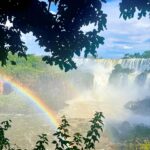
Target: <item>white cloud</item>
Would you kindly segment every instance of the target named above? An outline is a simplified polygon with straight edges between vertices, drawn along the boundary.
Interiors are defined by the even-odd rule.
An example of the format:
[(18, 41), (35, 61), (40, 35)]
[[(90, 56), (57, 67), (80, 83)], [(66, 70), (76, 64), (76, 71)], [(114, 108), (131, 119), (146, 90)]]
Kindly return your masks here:
[[(105, 57), (108, 53), (109, 56), (116, 57), (120, 56), (122, 54), (123, 55), (125, 51), (129, 50), (131, 53), (135, 51), (142, 51), (150, 48), (150, 43), (146, 42), (150, 37), (150, 19), (148, 18), (143, 18), (139, 20), (136, 17), (132, 19), (128, 20), (125, 21), (124, 19), (120, 18), (119, 17), (120, 13), (119, 8), (119, 2), (117, 1), (111, 1), (104, 5), (104, 7), (103, 7), (105, 11), (108, 15), (107, 22), (107, 30), (102, 33), (102, 34), (105, 38), (105, 44), (99, 48), (99, 54), (101, 54), (101, 50), (102, 51), (106, 50)], [(119, 49), (120, 53), (113, 53), (116, 51), (118, 52)], [(110, 54), (111, 51), (111, 56)]]
[(125, 49), (132, 49), (132, 47), (127, 45), (124, 45), (123, 48), (123, 49), (127, 50)]
[(135, 25), (137, 28), (141, 28), (150, 29), (150, 20), (148, 19), (143, 18), (143, 19), (138, 21), (138, 23), (137, 21)]
[(94, 31), (92, 30), (97, 29), (97, 26), (94, 25), (94, 23), (90, 23), (92, 24), (82, 26), (82, 27), (79, 29), (85, 33), (90, 31)]
[(6, 27), (10, 28), (14, 25), (8, 20), (7, 19), (5, 26), (8, 26)]
[(32, 32), (31, 32), (27, 34), (22, 34), (21, 38), (25, 43), (27, 45), (28, 49), (27, 53), (30, 54), (41, 55), (45, 54), (44, 49), (43, 51), (43, 47), (42, 49), (36, 41), (35, 43), (36, 37), (33, 36)]

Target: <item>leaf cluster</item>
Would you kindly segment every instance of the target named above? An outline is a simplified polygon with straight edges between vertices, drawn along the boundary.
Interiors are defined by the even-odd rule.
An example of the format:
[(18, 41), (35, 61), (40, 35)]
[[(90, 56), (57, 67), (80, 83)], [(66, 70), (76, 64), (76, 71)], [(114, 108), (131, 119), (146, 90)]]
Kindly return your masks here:
[(56, 138), (57, 139), (53, 141), (53, 144), (55, 144), (55, 150), (82, 150), (86, 149), (88, 150), (95, 149), (95, 145), (97, 141), (98, 143), (101, 136), (100, 137), (100, 132), (104, 131), (103, 130), (103, 120), (102, 120), (104, 117), (102, 113), (100, 112), (96, 112), (93, 119), (90, 121), (91, 125), (89, 131), (88, 131), (86, 136), (81, 135), (81, 133), (76, 133), (73, 135), (73, 139), (70, 137), (68, 127), (70, 126), (68, 122), (64, 116), (62, 118), (62, 123), (58, 129), (58, 130), (54, 135)]
[[(51, 65), (58, 65), (62, 69), (66, 71), (77, 67), (72, 58), (76, 55), (81, 56), (81, 51), (85, 50), (85, 57), (89, 54), (96, 56), (96, 51), (95, 49), (99, 47), (99, 45), (104, 43), (104, 38), (99, 35), (98, 33), (106, 28), (106, 14), (103, 13), (102, 8), (102, 4), (106, 0), (75, 0), (48, 0), (49, 4), (43, 1), (35, 0), (6, 0), (4, 1), (0, 1), (0, 60), (2, 63), (2, 65), (5, 65), (8, 59), (8, 53), (16, 54), (20, 57), (26, 57), (27, 48), (24, 42), (22, 41), (21, 36), (22, 33), (26, 34), (32, 32), (35, 37), (39, 45), (44, 48), (44, 51), (47, 52), (47, 55), (43, 57), (43, 61)], [(98, 28), (85, 33), (80, 28), (90, 24), (95, 24)], [(58, 7), (56, 14), (53, 14), (50, 9), (53, 2)], [(5, 25), (8, 20), (12, 24), (13, 25), (9, 27)], [(16, 64), (13, 60), (11, 64)]]
[(10, 146), (9, 139), (5, 137), (5, 131), (6, 131), (11, 127), (10, 122), (11, 124), (11, 120), (7, 121), (3, 121), (0, 126), (0, 150), (5, 149), (11, 149)]
[(123, 59), (137, 58), (142, 58), (146, 59), (150, 58), (150, 51), (148, 50), (146, 51), (144, 51), (141, 55), (140, 53), (128, 54), (128, 53), (124, 55)]
[(46, 150), (45, 144), (46, 145), (48, 145), (48, 141), (47, 134), (41, 134), (43, 135), (39, 135), (39, 139), (36, 143), (36, 145), (34, 149), (32, 150)]
[[(62, 117), (61, 123), (57, 130), (53, 135), (55, 138), (56, 139), (51, 142), (55, 145), (55, 150), (88, 150), (95, 149), (95, 146), (96, 142), (99, 142), (100, 136), (100, 132), (104, 131), (103, 130), (103, 120), (102, 120), (104, 117), (102, 113), (100, 112), (96, 112), (93, 119), (90, 121), (91, 125), (90, 128), (85, 137), (80, 134), (82, 133), (75, 133), (72, 138), (71, 138), (69, 130), (70, 125), (65, 116)], [(5, 137), (5, 131), (7, 131), (11, 126), (11, 120), (7, 121), (5, 121), (1, 123), (0, 130), (0, 150), (6, 149), (11, 150), (22, 150), (16, 145), (15, 144), (13, 148), (11, 144), (9, 139)], [(38, 141), (37, 141), (34, 149), (32, 150), (46, 150), (48, 145), (48, 139), (47, 134), (43, 134), (38, 136), (39, 137)]]
[(126, 19), (130, 19), (134, 17), (135, 13), (138, 12), (138, 19), (142, 19), (140, 18), (145, 17), (148, 15), (150, 16), (150, 0), (122, 0), (122, 2), (120, 4), (120, 12), (121, 12), (120, 16), (122, 16), (126, 21)]

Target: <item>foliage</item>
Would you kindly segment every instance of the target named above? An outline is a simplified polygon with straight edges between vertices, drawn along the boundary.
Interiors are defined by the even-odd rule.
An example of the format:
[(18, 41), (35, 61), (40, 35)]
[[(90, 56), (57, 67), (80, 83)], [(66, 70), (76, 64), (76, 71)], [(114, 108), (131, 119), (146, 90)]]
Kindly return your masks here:
[[(103, 13), (102, 8), (102, 2), (105, 2), (105, 0), (85, 0), (81, 1), (67, 0), (48, 0), (49, 4), (43, 1), (35, 0), (6, 0), (0, 3), (0, 36), (1, 34), (0, 43), (0, 56), (0, 60), (2, 63), (2, 65), (5, 65), (8, 57), (8, 53), (16, 54), (20, 57), (26, 57), (27, 48), (24, 43), (21, 39), (21, 33), (27, 33), (32, 32), (36, 39), (36, 40), (41, 47), (44, 47), (44, 51), (48, 53), (48, 55), (43, 57), (43, 61), (51, 65), (55, 64), (66, 71), (73, 68), (77, 68), (72, 58), (76, 55), (80, 56), (82, 50), (85, 50), (85, 57), (90, 54), (96, 57), (96, 51), (95, 49), (99, 47), (99, 45), (104, 43), (104, 38), (99, 35), (98, 33), (106, 28), (106, 14)], [(97, 29), (84, 33), (81, 29), (82, 26), (92, 24), (97, 25)], [(53, 2), (58, 7), (56, 14), (53, 14), (50, 9)], [(5, 26), (7, 20), (14, 25), (10, 27)], [(12, 65), (16, 62), (11, 61)]]
[(46, 134), (41, 134), (43, 135), (39, 135), (39, 139), (36, 143), (36, 145), (34, 149), (32, 150), (46, 150), (45, 145), (48, 145), (48, 139)]
[(124, 150), (128, 149), (126, 150), (149, 150), (150, 148), (150, 141), (148, 140), (140, 141), (142, 140), (136, 139), (135, 140), (128, 142), (127, 142), (123, 145), (119, 147), (120, 149)]
[[(106, 3), (106, 0), (75, 0), (49, 0), (45, 1), (33, 0), (7, 0), (3, 1), (0, 1), (0, 60), (4, 66), (7, 62), (9, 53), (16, 54), (20, 57), (27, 58), (26, 52), (27, 48), (21, 38), (22, 33), (26, 34), (32, 32), (35, 37), (39, 45), (44, 48), (44, 51), (48, 54), (42, 58), (47, 64), (54, 65), (58, 65), (62, 69), (66, 71), (77, 67), (73, 59), (74, 55), (80, 56), (82, 51), (84, 51), (84, 56), (86, 57), (90, 54), (95, 57), (97, 56), (96, 50), (100, 44), (104, 44), (104, 38), (100, 36), (100, 32), (106, 28), (107, 16), (103, 11), (102, 8), (103, 3)], [(138, 13), (139, 18), (144, 17), (150, 12), (150, 5), (149, 0), (122, 0), (120, 4), (120, 9), (121, 15), (125, 19), (134, 17), (136, 10), (140, 13)], [(90, 24), (93, 24), (97, 27), (86, 33), (80, 29)], [(53, 14), (50, 9), (52, 4), (53, 4), (57, 7), (57, 11)], [(12, 24), (13, 25), (9, 27), (5, 25), (8, 20)], [(10, 59), (11, 64), (16, 64), (16, 62)]]
[(125, 54), (125, 57), (124, 55), (123, 59), (136, 58), (146, 58), (144, 59), (150, 58), (150, 51), (144, 51), (142, 54), (138, 53), (134, 53), (133, 55), (131, 54)]
[(150, 51), (145, 51), (142, 55), (143, 58), (150, 58)]
[(123, 17), (126, 21), (126, 19), (130, 19), (133, 18), (137, 10), (138, 14), (138, 19), (142, 19), (140, 18), (145, 17), (148, 15), (150, 15), (150, 1), (148, 0), (122, 0), (122, 2), (120, 4), (120, 12), (121, 12), (120, 16), (124, 16)]
[(61, 123), (62, 122), (60, 126), (59, 125), (58, 130), (56, 133), (52, 134), (57, 137), (58, 141), (56, 140), (52, 141), (54, 142), (52, 143), (56, 145), (56, 148), (54, 149), (59, 150), (69, 150), (71, 146), (72, 142), (71, 144), (71, 141), (69, 141), (70, 136), (69, 133), (68, 127), (70, 126), (68, 122), (65, 117), (64, 115), (62, 118), (62, 119)]
[(82, 145), (83, 139), (81, 138), (83, 138), (81, 134), (79, 133), (75, 133), (73, 137), (73, 139), (72, 143), (74, 143), (72, 147), (73, 150), (82, 150), (83, 149)]
[(55, 150), (81, 150), (86, 149), (88, 150), (95, 149), (95, 146), (96, 142), (99, 142), (100, 136), (100, 131), (103, 131), (103, 123), (102, 119), (104, 118), (103, 114), (100, 112), (96, 112), (93, 119), (89, 122), (91, 122), (91, 126), (85, 137), (83, 136), (79, 133), (75, 133), (73, 136), (73, 141), (71, 138), (69, 134), (69, 132), (68, 127), (70, 126), (68, 122), (64, 116), (62, 118), (62, 123), (58, 129), (58, 130), (54, 135), (57, 139), (53, 141), (53, 145), (54, 143), (56, 146)]
[(136, 53), (132, 55), (133, 54), (128, 54), (128, 53), (124, 55), (123, 59), (136, 58), (141, 58), (143, 57), (139, 54), (141, 53)]
[(140, 144), (140, 149), (143, 150), (149, 150), (150, 148), (150, 141), (145, 140), (144, 142)]
[[(80, 134), (82, 133), (75, 133), (71, 139), (71, 137), (69, 131), (69, 129), (70, 125), (65, 116), (62, 117), (62, 120), (60, 125), (57, 130), (53, 135), (53, 136), (57, 138), (52, 142), (55, 146), (55, 150), (87, 150), (95, 149), (95, 146), (96, 142), (99, 142), (100, 136), (100, 132), (103, 131), (103, 120), (102, 120), (104, 117), (102, 113), (100, 112), (96, 112), (93, 119), (89, 122), (91, 122), (91, 126), (85, 137)], [(6, 149), (11, 150), (21, 150), (21, 148), (16, 147), (11, 148), (10, 140), (9, 139), (5, 137), (5, 131), (6, 131), (11, 127), (10, 122), (11, 124), (11, 120), (7, 121), (5, 121), (1, 123), (0, 130), (0, 150)], [(32, 150), (46, 150), (46, 146), (48, 146), (48, 139), (47, 134), (41, 134), (43, 135), (38, 135), (39, 139), (36, 143), (35, 148)]]
[(96, 112), (94, 118), (90, 121), (92, 124), (89, 131), (88, 130), (87, 135), (84, 139), (85, 149), (95, 149), (95, 143), (99, 141), (100, 136), (100, 132), (98, 131), (103, 131), (103, 123), (102, 118), (104, 118), (103, 114), (100, 112)]
[(6, 131), (11, 127), (10, 122), (11, 124), (11, 120), (7, 121), (3, 121), (0, 126), (0, 150), (5, 149), (10, 149), (10, 146), (9, 139), (5, 137), (5, 131)]

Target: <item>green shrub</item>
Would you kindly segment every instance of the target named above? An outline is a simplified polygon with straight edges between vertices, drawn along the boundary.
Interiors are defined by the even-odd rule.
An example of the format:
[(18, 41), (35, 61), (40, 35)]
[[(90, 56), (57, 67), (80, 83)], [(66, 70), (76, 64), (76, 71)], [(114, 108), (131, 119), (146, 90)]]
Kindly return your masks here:
[[(100, 112), (96, 112), (93, 118), (93, 119), (90, 120), (91, 125), (89, 130), (88, 130), (86, 135), (84, 136), (77, 132), (71, 137), (69, 130), (70, 125), (65, 116), (62, 117), (61, 123), (59, 127), (58, 127), (56, 131), (53, 135), (55, 138), (56, 139), (51, 142), (55, 145), (55, 150), (90, 150), (95, 149), (96, 142), (99, 142), (101, 135), (100, 133), (103, 131), (103, 119), (104, 117), (102, 113)], [(5, 121), (1, 123), (0, 128), (0, 150), (6, 149), (7, 150), (22, 150), (18, 146), (10, 144), (10, 140), (5, 136), (5, 132), (11, 127), (11, 120), (7, 121)], [(47, 134), (41, 134), (43, 135), (39, 135), (39, 140), (36, 142), (35, 147), (33, 150), (45, 150), (47, 149), (48, 141)]]

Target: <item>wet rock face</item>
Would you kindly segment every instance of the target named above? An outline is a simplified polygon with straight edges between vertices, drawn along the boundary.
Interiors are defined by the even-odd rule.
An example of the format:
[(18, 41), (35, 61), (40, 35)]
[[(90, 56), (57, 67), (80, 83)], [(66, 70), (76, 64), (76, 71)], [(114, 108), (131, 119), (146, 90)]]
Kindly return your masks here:
[(144, 99), (139, 101), (132, 102), (132, 101), (127, 103), (125, 106), (125, 108), (129, 109), (130, 110), (134, 113), (142, 115), (150, 115), (150, 97), (148, 97)]
[(6, 95), (10, 94), (13, 90), (12, 86), (8, 83), (6, 81), (3, 85), (3, 94)]
[(0, 81), (0, 94), (2, 95), (6, 95), (10, 94), (13, 90), (12, 85), (11, 87), (10, 83), (2, 81)]
[(135, 81), (137, 85), (142, 86), (146, 83), (147, 77), (148, 76), (148, 72), (144, 71), (146, 72), (143, 72), (136, 77)]

